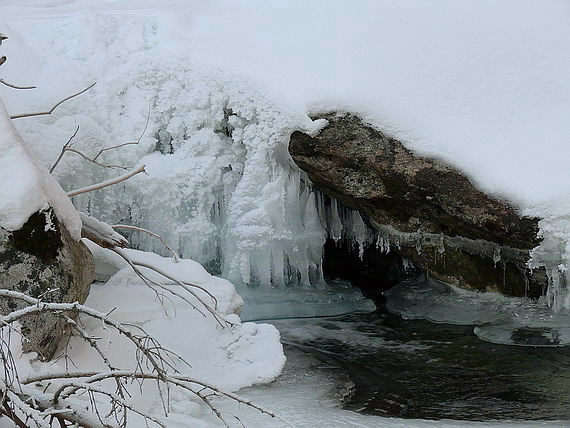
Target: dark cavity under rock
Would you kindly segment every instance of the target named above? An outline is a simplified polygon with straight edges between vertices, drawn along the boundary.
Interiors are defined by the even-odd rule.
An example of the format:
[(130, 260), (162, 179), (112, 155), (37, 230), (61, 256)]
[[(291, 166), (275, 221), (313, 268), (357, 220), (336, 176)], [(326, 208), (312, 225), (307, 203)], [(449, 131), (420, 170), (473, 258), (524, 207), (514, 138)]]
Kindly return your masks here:
[(368, 224), (381, 236), (390, 242), (390, 249), (403, 255), (438, 279), (470, 289), (499, 291), (507, 295), (538, 297), (542, 292), (547, 280), (542, 272), (531, 273), (526, 268), (529, 250), (537, 245), (538, 219), (521, 217), (511, 205), (488, 195), (478, 189), (460, 172), (438, 160), (413, 154), (402, 143), (363, 123), (357, 116), (327, 114), (318, 117), (328, 119), (329, 123), (315, 138), (297, 131), (291, 135), (289, 151), (297, 165), (306, 172), (316, 188), (335, 198), (347, 207), (358, 210)]

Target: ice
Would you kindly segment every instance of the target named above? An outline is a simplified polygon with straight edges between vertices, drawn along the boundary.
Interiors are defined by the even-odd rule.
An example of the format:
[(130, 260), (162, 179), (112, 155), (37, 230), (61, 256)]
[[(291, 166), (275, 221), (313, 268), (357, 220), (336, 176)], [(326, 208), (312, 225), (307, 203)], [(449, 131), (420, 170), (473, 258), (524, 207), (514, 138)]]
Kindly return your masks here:
[[(389, 418), (346, 410), (341, 407), (338, 395), (346, 392), (350, 386), (337, 370), (327, 370), (326, 364), (302, 352), (293, 350), (287, 353), (288, 361), (283, 373), (276, 381), (269, 385), (251, 388), (240, 392), (253, 401), (273, 408), (284, 420), (277, 419), (268, 420), (253, 411), (226, 401), (216, 400), (216, 404), (229, 414), (240, 410), (240, 419), (244, 425), (254, 427), (281, 428), (293, 426), (299, 428), (329, 427), (334, 428), (354, 427), (365, 428), (375, 428), (379, 427), (394, 428), (490, 428), (558, 426), (566, 421), (519, 421), (500, 421), (478, 422), (467, 421), (406, 419), (393, 417)], [(339, 333), (338, 329), (333, 331)]]
[(354, 287), (348, 281), (334, 280), (329, 280), (326, 286), (318, 288), (288, 289), (275, 288), (271, 289), (239, 289), (240, 294), (244, 300), (244, 308), (241, 314), (242, 319), (249, 321), (289, 318), (299, 318), (319, 316), (332, 316), (349, 313), (358, 312), (364, 313), (374, 311), (376, 308), (373, 302), (363, 296), (360, 290)]
[(432, 322), (474, 326), (474, 332), (480, 339), (495, 343), (520, 346), (563, 346), (570, 345), (570, 314), (566, 312), (556, 313), (551, 310), (548, 299), (544, 297), (536, 301), (525, 298), (517, 298), (507, 297), (497, 293), (468, 291), (433, 279), (424, 277), (411, 281), (405, 281), (383, 293), (387, 298), (386, 307), (390, 312), (401, 315), (404, 319), (424, 319)]
[[(45, 123), (21, 123), (22, 130), (30, 134), (56, 132), (50, 138), (50, 150), (36, 143), (33, 147), (47, 165), (53, 162), (63, 131), (72, 121), (80, 123), (80, 132), (74, 148), (89, 154), (139, 136), (148, 120), (145, 133), (138, 144), (104, 152), (100, 159), (101, 163), (128, 166), (144, 164), (146, 172), (107, 190), (74, 197), (74, 202), (79, 209), (110, 224), (125, 223), (151, 230), (164, 238), (180, 256), (198, 261), (211, 272), (228, 279), (242, 290), (256, 289), (262, 296), (277, 288), (284, 296), (294, 288), (307, 293), (301, 314), (308, 315), (308, 302), (316, 302), (314, 290), (326, 288), (322, 270), (322, 249), (328, 230), (319, 207), (319, 198), (305, 174), (296, 167), (287, 151), (288, 138), (295, 129), (314, 134), (325, 124), (322, 120), (314, 122), (301, 110), (284, 106), (264, 88), (236, 74), (198, 63), (178, 49), (170, 55), (163, 53), (165, 24), (156, 15), (133, 21), (133, 34), (122, 34), (122, 38), (105, 37), (105, 50), (101, 51), (100, 40), (80, 37), (86, 28), (104, 33), (121, 31), (122, 21), (97, 14), (77, 15), (77, 20), (60, 23), (67, 32), (78, 35), (72, 54), (66, 52), (67, 62), (81, 68), (86, 80), (92, 74), (99, 84), (75, 103), (66, 104), (67, 112), (45, 118)], [(54, 172), (65, 188), (72, 189), (120, 175), (118, 170), (80, 162), (80, 157), (67, 155)], [(334, 211), (331, 234), (346, 239), (363, 251), (367, 230), (359, 214), (339, 208)], [(333, 290), (320, 300), (328, 306), (334, 299), (346, 312), (362, 307), (360, 293), (343, 288)], [(125, 236), (136, 249), (168, 254), (154, 238), (136, 231), (124, 231)], [(98, 51), (112, 72), (86, 70), (83, 51)], [(44, 64), (44, 69), (51, 70), (51, 64)], [(282, 299), (277, 291), (273, 300)], [(354, 308), (347, 307), (354, 300)]]
[(545, 298), (548, 305), (555, 313), (570, 312), (570, 289), (568, 288), (569, 278), (568, 266), (570, 258), (570, 218), (566, 215), (558, 215), (554, 211), (552, 215), (544, 219), (539, 222), (540, 230), (539, 235), (542, 239), (540, 245), (531, 251), (531, 258), (528, 263), (530, 269), (545, 268), (548, 279), (548, 284)]

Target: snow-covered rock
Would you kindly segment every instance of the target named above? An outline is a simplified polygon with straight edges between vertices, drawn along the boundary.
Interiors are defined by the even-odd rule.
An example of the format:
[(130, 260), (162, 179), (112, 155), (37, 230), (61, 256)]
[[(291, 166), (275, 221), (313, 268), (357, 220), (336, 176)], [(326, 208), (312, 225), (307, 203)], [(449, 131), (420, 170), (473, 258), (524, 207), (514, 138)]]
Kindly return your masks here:
[[(0, 287), (22, 292), (45, 301), (68, 302), (85, 302), (94, 276), (94, 266), (92, 256), (83, 243), (78, 240), (81, 227), (79, 217), (63, 190), (28, 150), (17, 132), (0, 99)], [(23, 350), (38, 352), (43, 359), (50, 359), (69, 332), (61, 318), (55, 315), (41, 314), (26, 317), (22, 322), (21, 332), (29, 340), (24, 343)], [(5, 314), (21, 306), (17, 301), (3, 298), (0, 302), (0, 311)]]

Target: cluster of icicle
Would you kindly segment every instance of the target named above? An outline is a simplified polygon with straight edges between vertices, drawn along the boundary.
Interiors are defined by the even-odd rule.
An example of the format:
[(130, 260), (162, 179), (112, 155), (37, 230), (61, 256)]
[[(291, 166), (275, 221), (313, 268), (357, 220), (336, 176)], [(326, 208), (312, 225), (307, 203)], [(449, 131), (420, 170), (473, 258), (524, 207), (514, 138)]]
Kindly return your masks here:
[[(126, 99), (141, 98), (137, 92), (151, 88), (151, 112), (146, 134), (140, 146), (110, 153), (109, 163), (130, 165), (137, 156), (149, 175), (140, 175), (114, 188), (76, 198), (77, 207), (110, 223), (126, 223), (152, 230), (162, 236), (181, 257), (195, 259), (213, 273), (222, 276), (237, 285), (244, 284), (250, 287), (319, 287), (324, 285), (322, 269), (323, 247), (326, 237), (350, 240), (361, 252), (372, 235), (358, 213), (338, 207), (335, 201), (327, 201), (315, 192), (302, 171), (294, 164), (287, 150), (290, 135), (295, 129), (314, 134), (324, 126), (324, 121), (313, 121), (302, 112), (291, 112), (278, 105), (258, 88), (243, 82), (224, 82), (224, 76), (213, 77), (211, 71), (181, 70), (180, 65), (172, 64), (161, 69), (143, 70), (141, 76), (116, 92)], [(100, 181), (118, 173), (93, 166), (82, 167), (81, 172), (63, 165), (61, 177), (68, 187), (83, 185), (82, 180)], [(127, 237), (137, 249), (167, 254), (159, 241), (136, 231)], [(121, 123), (111, 123), (110, 127), (121, 128)], [(112, 121), (125, 120), (120, 115)]]
[(567, 284), (570, 284), (570, 274), (568, 263), (570, 256), (570, 218), (557, 216), (550, 219), (544, 219), (539, 222), (540, 231), (539, 236), (542, 240), (539, 246), (531, 251), (531, 257), (528, 264), (531, 269), (544, 268), (548, 277), (548, 283), (545, 296), (546, 302), (554, 312), (565, 312), (570, 311), (570, 289)]

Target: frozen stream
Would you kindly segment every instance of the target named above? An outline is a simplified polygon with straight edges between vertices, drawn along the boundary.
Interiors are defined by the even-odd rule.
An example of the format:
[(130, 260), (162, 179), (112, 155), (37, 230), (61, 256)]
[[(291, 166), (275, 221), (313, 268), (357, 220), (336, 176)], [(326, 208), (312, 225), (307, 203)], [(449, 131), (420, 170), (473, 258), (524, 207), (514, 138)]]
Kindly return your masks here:
[[(408, 427), (439, 426), (570, 426), (570, 399), (568, 392), (570, 385), (570, 347), (541, 348), (499, 345), (480, 340), (473, 332), (473, 326), (436, 324), (423, 320), (406, 320), (388, 312), (383, 306), (373, 313), (347, 315), (338, 317), (277, 320), (271, 321), (281, 332), (288, 360), (284, 373), (271, 385), (243, 390), (242, 394), (276, 411), (295, 427), (396, 426)], [(246, 415), (240, 419), (248, 426), (286, 426), (275, 420), (271, 421), (241, 408), (232, 410)]]

